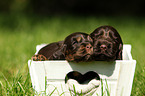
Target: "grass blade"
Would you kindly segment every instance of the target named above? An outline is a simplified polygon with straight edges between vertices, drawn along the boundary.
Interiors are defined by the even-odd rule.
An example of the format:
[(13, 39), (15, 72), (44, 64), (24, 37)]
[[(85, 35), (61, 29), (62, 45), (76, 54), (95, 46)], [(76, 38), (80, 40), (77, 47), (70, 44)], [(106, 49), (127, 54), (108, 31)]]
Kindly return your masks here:
[(1, 86), (0, 91), (0, 96), (2, 96), (3, 92), (4, 90), (5, 92), (4, 87), (1, 81), (0, 82), (0, 88)]
[(107, 82), (106, 78), (105, 80), (106, 84), (106, 88), (105, 88), (107, 92), (107, 96), (110, 96), (109, 88)]
[(57, 88), (55, 86), (55, 89), (53, 90), (49, 96), (51, 96)]
[(103, 86), (103, 80), (101, 78), (101, 96), (105, 95), (104, 94), (103, 89), (104, 91)]
[(73, 84), (74, 93), (76, 93), (73, 95), (77, 96), (76, 89), (75, 90), (75, 85)]
[(18, 80), (18, 83), (23, 92), (24, 94), (25, 92), (25, 91), (23, 87), (22, 86)]

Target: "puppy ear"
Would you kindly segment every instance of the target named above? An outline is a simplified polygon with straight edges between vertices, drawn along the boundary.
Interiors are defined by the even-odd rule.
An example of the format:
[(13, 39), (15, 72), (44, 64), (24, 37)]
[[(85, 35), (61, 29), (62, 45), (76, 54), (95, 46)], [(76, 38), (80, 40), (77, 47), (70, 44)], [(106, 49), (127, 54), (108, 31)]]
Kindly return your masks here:
[(63, 44), (61, 48), (63, 53), (65, 53), (67, 45), (65, 44)]
[(116, 55), (117, 59), (116, 57), (117, 60), (122, 60), (123, 57), (122, 56), (123, 45), (121, 43), (119, 46), (119, 50), (117, 56)]

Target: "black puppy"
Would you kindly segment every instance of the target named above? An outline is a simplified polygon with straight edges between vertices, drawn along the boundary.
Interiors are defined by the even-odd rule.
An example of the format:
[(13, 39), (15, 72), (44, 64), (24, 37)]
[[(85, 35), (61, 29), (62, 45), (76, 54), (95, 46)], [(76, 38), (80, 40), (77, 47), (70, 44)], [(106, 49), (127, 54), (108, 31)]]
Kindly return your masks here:
[(64, 45), (66, 46), (65, 55), (65, 59), (69, 61), (73, 61), (77, 62), (84, 61), (89, 61), (90, 59), (91, 54), (92, 56), (93, 50), (93, 41), (88, 34), (80, 32), (75, 32), (77, 33), (73, 33), (66, 37), (64, 41)]
[(93, 43), (94, 51), (92, 56), (93, 60), (106, 61), (122, 60), (122, 55), (123, 43), (121, 38), (119, 34), (116, 29), (111, 26), (102, 26), (98, 28), (93, 31), (90, 35), (90, 36), (93, 40)]
[[(80, 32), (76, 32), (74, 33), (73, 33), (66, 37), (64, 41), (57, 42), (49, 44), (41, 49), (38, 53), (38, 55), (35, 55), (31, 58), (34, 60), (41, 61), (36, 57), (40, 57), (45, 58), (46, 56), (47, 60), (63, 60), (79, 62), (82, 61), (89, 61), (91, 54), (92, 56), (93, 50), (93, 41), (88, 34)], [(38, 58), (40, 59), (42, 58)], [(39, 56), (40, 55), (42, 56)]]

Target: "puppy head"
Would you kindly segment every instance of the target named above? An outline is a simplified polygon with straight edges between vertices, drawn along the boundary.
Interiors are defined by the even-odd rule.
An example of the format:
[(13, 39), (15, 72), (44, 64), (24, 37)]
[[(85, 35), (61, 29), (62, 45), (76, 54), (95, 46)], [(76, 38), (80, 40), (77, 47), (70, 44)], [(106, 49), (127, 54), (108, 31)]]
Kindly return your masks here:
[(94, 42), (93, 43), (94, 50), (93, 54), (93, 58), (96, 60), (101, 60), (101, 61), (103, 60), (110, 61), (118, 59), (121, 60), (122, 58), (122, 50), (123, 44), (120, 36), (116, 29), (110, 26), (102, 26), (100, 27), (95, 30), (90, 35)]
[(66, 37), (64, 41), (64, 45), (66, 45), (65, 55), (66, 59), (66, 60), (71, 61), (79, 62), (80, 61), (88, 61), (90, 57), (93, 53), (93, 41), (88, 34), (80, 32), (75, 32), (77, 33), (73, 33)]

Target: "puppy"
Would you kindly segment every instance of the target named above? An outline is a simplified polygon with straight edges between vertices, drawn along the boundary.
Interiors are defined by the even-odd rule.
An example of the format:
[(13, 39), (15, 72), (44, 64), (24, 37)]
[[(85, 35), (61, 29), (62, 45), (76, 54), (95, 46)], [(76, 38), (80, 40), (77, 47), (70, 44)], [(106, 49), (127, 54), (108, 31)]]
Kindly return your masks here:
[[(93, 41), (88, 34), (80, 32), (77, 32), (73, 33), (66, 37), (64, 41), (57, 42), (49, 44), (41, 49), (38, 53), (38, 54), (33, 56), (32, 59), (32, 60), (39, 61), (44, 60), (45, 56), (47, 59), (45, 60), (64, 60), (77, 62), (84, 61), (89, 61), (90, 59), (91, 54), (92, 56), (93, 50)], [(38, 58), (35, 57), (40, 57)], [(39, 56), (40, 55), (42, 56)], [(40, 58), (41, 57), (43, 58)]]
[(93, 41), (88, 34), (80, 32), (75, 32), (77, 33), (73, 33), (66, 37), (64, 41), (64, 45), (66, 46), (65, 49), (66, 47), (65, 52), (65, 59), (69, 61), (73, 61), (77, 62), (84, 61), (89, 61), (90, 59), (91, 54), (92, 56), (93, 50)]
[(98, 28), (93, 31), (90, 35), (90, 36), (93, 40), (93, 43), (94, 51), (92, 56), (93, 60), (106, 61), (122, 60), (122, 55), (123, 43), (121, 38), (119, 34), (116, 29), (111, 26), (102, 26)]

